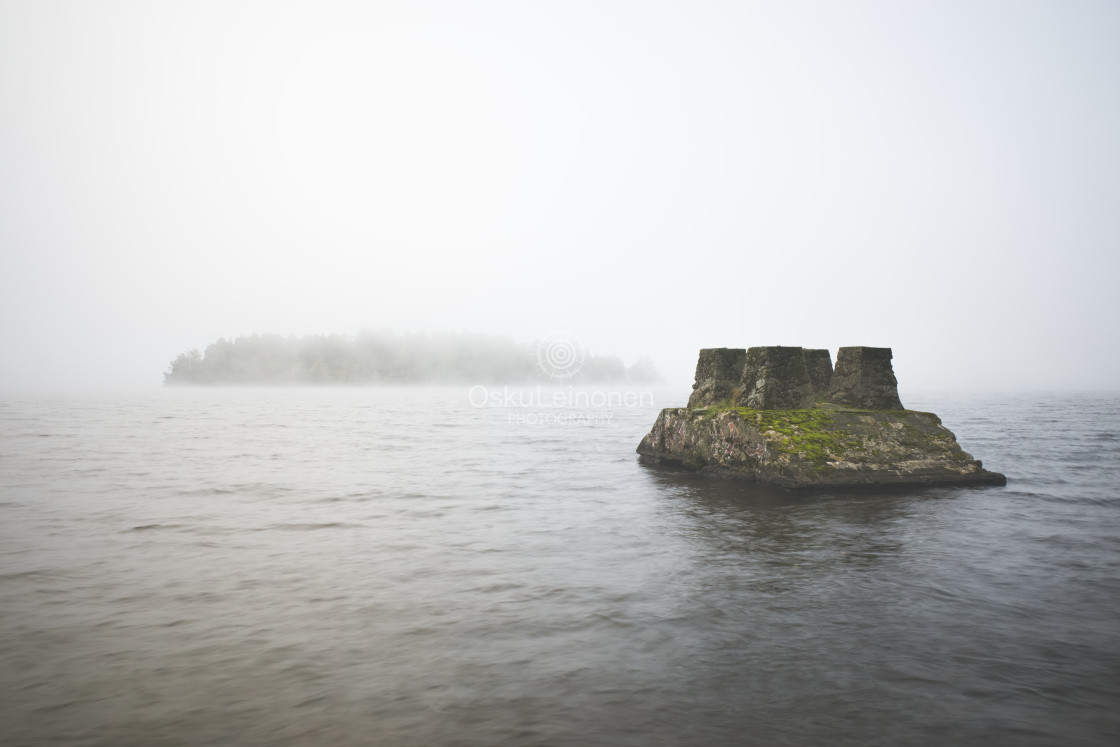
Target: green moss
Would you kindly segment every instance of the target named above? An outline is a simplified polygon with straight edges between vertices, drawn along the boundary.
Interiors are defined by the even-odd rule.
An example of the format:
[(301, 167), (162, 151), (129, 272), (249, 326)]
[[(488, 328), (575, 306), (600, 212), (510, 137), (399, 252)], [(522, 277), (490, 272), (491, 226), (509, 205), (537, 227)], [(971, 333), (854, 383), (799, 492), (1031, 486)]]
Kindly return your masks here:
[(740, 410), (746, 408), (740, 408), (735, 404), (737, 398), (733, 397), (731, 397), (714, 404), (699, 409), (714, 415), (726, 411), (731, 411)]
[(859, 441), (846, 431), (837, 427), (833, 410), (820, 408), (783, 410), (757, 410), (737, 406), (732, 402), (726, 401), (703, 409), (703, 417), (715, 417), (726, 412), (735, 413), (745, 422), (753, 425), (762, 433), (772, 432), (778, 434), (779, 438), (771, 440), (768, 445), (779, 452), (797, 456), (810, 462), (820, 471), (826, 470), (828, 461), (842, 458), (851, 449), (860, 446)]

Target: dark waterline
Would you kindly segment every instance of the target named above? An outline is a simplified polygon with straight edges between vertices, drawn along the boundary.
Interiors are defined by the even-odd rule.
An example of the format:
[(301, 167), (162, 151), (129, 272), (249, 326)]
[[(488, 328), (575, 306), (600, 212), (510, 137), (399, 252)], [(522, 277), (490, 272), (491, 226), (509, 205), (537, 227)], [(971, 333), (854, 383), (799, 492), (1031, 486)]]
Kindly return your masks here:
[[(668, 744), (1117, 744), (1120, 726), (1120, 397), (947, 397), (906, 399), (907, 406), (938, 412), (967, 450), (1010, 478), (1006, 488), (936, 489), (889, 494), (798, 495), (637, 464), (634, 448), (657, 414), (651, 407), (580, 410), (473, 407), (461, 390), (174, 390), (133, 397), (7, 399), (0, 402), (0, 738), (3, 744)], [(680, 392), (657, 394), (656, 407), (681, 404)]]

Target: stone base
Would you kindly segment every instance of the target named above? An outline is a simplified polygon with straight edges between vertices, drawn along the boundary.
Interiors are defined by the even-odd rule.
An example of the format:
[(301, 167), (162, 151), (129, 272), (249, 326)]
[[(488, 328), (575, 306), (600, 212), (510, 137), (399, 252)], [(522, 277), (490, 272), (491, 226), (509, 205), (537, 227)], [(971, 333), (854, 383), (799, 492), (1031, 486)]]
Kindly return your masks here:
[(708, 473), (741, 478), (793, 489), (925, 485), (1005, 485), (1005, 475), (984, 470), (980, 461), (963, 451), (935, 414), (905, 410), (867, 410), (828, 406), (814, 409), (784, 410), (669, 408), (662, 410), (650, 433), (645, 436), (636, 451), (646, 460), (654, 460)]

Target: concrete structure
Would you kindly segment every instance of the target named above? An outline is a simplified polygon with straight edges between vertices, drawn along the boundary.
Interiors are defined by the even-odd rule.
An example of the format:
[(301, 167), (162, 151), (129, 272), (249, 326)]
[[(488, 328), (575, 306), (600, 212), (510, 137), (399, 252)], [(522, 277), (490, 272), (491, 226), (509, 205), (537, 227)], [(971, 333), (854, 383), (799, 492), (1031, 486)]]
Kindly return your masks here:
[(829, 349), (802, 349), (810, 381), (816, 399), (826, 396), (829, 390), (833, 373), (833, 367)]
[(736, 398), (747, 351), (744, 349), (712, 348), (700, 350), (692, 393), (688, 401), (688, 407), (700, 407), (709, 406)]
[(814, 389), (811, 383), (802, 347), (769, 346), (748, 348), (740, 383), (739, 405), (756, 409), (799, 409), (812, 407), (814, 403)]
[(886, 410), (893, 409), (904, 409), (898, 396), (897, 385), (891, 362), (893, 356), (890, 348), (861, 347), (843, 347), (839, 349), (835, 369), (832, 376), (827, 398), (830, 403), (866, 409)]

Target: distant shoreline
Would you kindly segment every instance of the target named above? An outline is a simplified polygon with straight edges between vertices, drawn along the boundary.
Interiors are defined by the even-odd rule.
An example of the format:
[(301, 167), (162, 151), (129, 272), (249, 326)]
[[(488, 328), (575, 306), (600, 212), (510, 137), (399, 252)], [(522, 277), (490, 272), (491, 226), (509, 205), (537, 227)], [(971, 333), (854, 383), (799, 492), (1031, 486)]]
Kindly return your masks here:
[(215, 341), (203, 350), (193, 349), (177, 356), (164, 373), (164, 386), (353, 386), (453, 384), (521, 385), (552, 384), (656, 384), (665, 380), (650, 359), (644, 356), (627, 367), (618, 356), (587, 354), (574, 338), (530, 345), (502, 337), (469, 334), (409, 335), (364, 331), (355, 336), (329, 335), (282, 336), (273, 334), (253, 335)]

